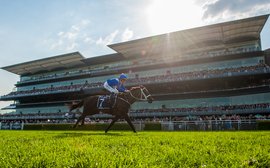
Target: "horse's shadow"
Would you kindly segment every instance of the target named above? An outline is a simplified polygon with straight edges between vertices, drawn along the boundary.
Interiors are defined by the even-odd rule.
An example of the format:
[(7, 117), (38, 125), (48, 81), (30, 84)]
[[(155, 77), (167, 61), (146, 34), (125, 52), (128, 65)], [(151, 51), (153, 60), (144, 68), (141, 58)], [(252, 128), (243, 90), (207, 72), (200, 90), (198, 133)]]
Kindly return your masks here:
[(109, 133), (93, 132), (81, 133), (83, 132), (65, 132), (60, 134), (54, 137), (57, 138), (61, 138), (59, 139), (64, 138), (78, 137), (89, 136), (116, 136), (114, 137), (126, 136), (120, 133), (111, 133), (113, 132)]

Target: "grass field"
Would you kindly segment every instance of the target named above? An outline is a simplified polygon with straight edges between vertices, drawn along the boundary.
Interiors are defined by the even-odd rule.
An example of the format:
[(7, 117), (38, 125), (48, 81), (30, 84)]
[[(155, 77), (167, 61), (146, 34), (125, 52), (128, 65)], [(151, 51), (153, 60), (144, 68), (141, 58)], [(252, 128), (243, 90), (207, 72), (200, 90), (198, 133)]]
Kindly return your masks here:
[(270, 167), (270, 131), (258, 132), (140, 132), (136, 134), (129, 132), (113, 132), (106, 134), (102, 132), (72, 131), (0, 131), (0, 168), (11, 167)]

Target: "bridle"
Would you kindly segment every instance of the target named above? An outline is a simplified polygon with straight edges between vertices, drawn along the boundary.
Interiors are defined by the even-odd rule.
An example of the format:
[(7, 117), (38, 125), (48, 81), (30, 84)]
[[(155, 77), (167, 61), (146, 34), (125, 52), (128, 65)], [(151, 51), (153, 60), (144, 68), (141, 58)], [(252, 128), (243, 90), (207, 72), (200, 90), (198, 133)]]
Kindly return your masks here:
[(129, 93), (131, 96), (132, 97), (136, 100), (142, 101), (146, 101), (149, 99), (147, 98), (151, 96), (151, 94), (145, 95), (147, 94), (143, 91), (147, 91), (149, 93), (147, 89), (145, 87), (141, 88), (142, 87), (139, 88), (141, 92), (140, 97), (140, 98), (137, 97), (132, 94), (132, 91), (129, 92)]
[[(148, 90), (144, 87), (138, 87), (135, 89), (140, 89), (140, 98), (137, 97), (132, 94), (132, 90), (129, 92), (127, 93), (130, 94), (131, 97), (138, 101), (146, 101), (149, 99), (147, 98), (151, 96), (151, 94), (149, 94)], [(120, 98), (119, 99), (126, 103), (130, 106), (131, 106), (131, 103), (127, 100), (123, 98), (118, 97)], [(145, 91), (147, 91), (148, 95), (146, 95)]]

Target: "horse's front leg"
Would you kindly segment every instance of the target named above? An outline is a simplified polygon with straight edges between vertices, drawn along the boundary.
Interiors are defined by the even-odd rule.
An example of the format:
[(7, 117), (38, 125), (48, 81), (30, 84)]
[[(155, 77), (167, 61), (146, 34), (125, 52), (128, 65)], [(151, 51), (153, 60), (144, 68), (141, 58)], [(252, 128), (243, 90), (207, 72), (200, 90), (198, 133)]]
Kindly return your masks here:
[(72, 127), (75, 128), (76, 128), (80, 121), (83, 120), (84, 120), (85, 116), (83, 115), (81, 115), (77, 120), (76, 124)]
[(85, 117), (86, 117), (85, 115), (81, 122), (81, 126), (83, 126), (85, 123)]
[(126, 114), (125, 117), (126, 122), (127, 121), (129, 125), (132, 129), (135, 134), (136, 132), (135, 128), (132, 122), (131, 121), (130, 117)]
[(119, 116), (115, 116), (110, 124), (105, 131), (106, 134), (108, 131), (112, 126), (119, 118)]

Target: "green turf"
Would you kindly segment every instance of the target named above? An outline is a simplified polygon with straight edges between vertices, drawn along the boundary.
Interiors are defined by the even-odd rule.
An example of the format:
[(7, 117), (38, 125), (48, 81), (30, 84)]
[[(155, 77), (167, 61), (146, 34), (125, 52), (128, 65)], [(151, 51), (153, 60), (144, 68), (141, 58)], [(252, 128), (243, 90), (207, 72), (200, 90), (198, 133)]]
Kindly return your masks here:
[(0, 131), (0, 168), (11, 167), (167, 167), (263, 167), (270, 167), (270, 131), (258, 132), (140, 132), (136, 134), (129, 132), (113, 132), (106, 134), (102, 132), (72, 131)]

